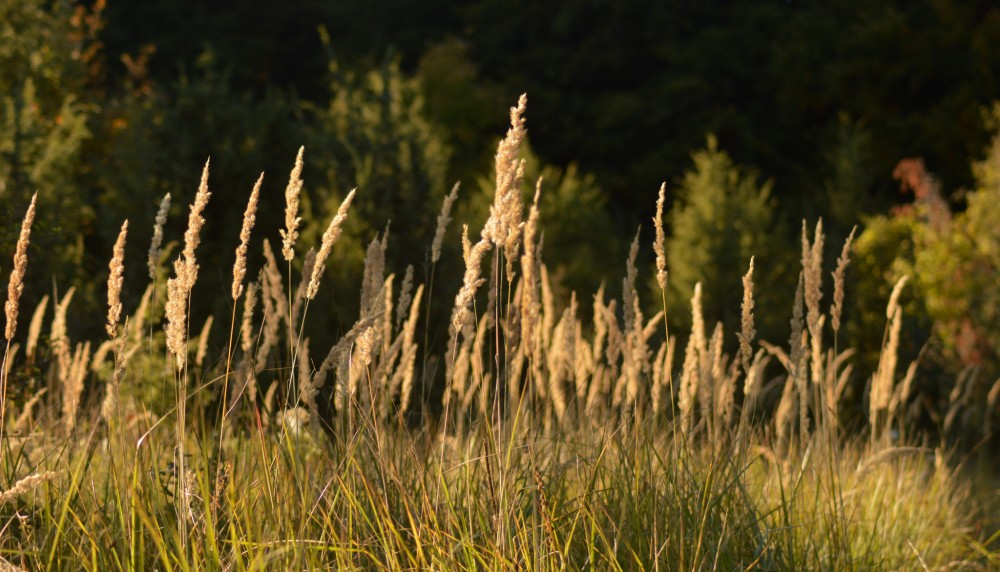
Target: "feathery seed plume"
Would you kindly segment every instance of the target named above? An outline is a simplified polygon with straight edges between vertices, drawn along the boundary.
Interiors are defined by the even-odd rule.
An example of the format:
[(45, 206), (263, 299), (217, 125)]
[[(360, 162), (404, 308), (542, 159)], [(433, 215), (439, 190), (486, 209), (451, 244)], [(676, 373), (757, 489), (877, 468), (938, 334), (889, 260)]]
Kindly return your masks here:
[(437, 262), (440, 258), (443, 241), (446, 228), (451, 219), (451, 210), (454, 203), (457, 198), (460, 182), (456, 182), (451, 191), (445, 198), (442, 204), (441, 212), (437, 218), (437, 223), (434, 238), (432, 244), (432, 255), (431, 260), (432, 264)]
[(482, 259), (490, 247), (489, 241), (485, 238), (479, 241), (476, 245), (472, 246), (468, 237), (468, 225), (463, 226), (463, 246), (466, 269), (462, 287), (456, 297), (452, 318), (452, 326), (456, 336), (462, 329), (468, 316), (469, 308), (473, 300), (476, 291), (486, 280), (480, 277)]
[(198, 344), (195, 356), (195, 364), (197, 368), (202, 368), (207, 352), (209, 334), (214, 322), (214, 315), (209, 315), (204, 324), (198, 339)]
[(155, 279), (156, 273), (156, 269), (159, 259), (161, 246), (163, 238), (163, 230), (167, 217), (171, 202), (171, 196), (168, 192), (163, 198), (155, 218), (154, 230), (148, 255), (148, 266), (150, 279)]
[(803, 220), (802, 247), (802, 259), (804, 286), (804, 298), (807, 311), (807, 325), (809, 333), (811, 351), (812, 379), (813, 383), (818, 383), (823, 379), (822, 370), (823, 366), (822, 353), (822, 326), (820, 304), (822, 297), (822, 254), (825, 237), (822, 231), (822, 218), (816, 223), (814, 239), (811, 246), (806, 233), (806, 224)]
[(402, 375), (400, 399), (400, 410), (403, 414), (408, 410), (412, 393), (414, 377), (414, 368), (418, 347), (413, 340), (419, 315), (419, 307), (425, 286), (421, 284), (417, 289), (410, 305), (409, 315), (402, 334), (403, 338), (403, 353), (398, 367), (403, 371)]
[(317, 254), (306, 295), (306, 299), (313, 300), (318, 292), (319, 283), (326, 266), (326, 261), (331, 253), (333, 245), (338, 239), (342, 231), (342, 226), (346, 219), (350, 205), (355, 195), (356, 190), (352, 190), (341, 204), (336, 215), (331, 221), (322, 238), (320, 250)]
[(665, 235), (663, 227), (663, 210), (665, 198), (665, 183), (662, 183), (659, 192), (658, 199), (656, 203), (656, 215), (653, 220), (655, 232), (654, 250), (656, 255), (657, 281), (661, 289), (666, 289), (668, 276), (667, 269), (665, 247)]
[(28, 259), (27, 250), (30, 240), (31, 226), (35, 217), (35, 212), (37, 195), (37, 191), (33, 196), (23, 220), (13, 260), (13, 269), (9, 277), (8, 298), (5, 305), (6, 322), (5, 336), (8, 342), (13, 339), (16, 329), (19, 305), (19, 299), (23, 291), (24, 286), (23, 282)]
[(42, 484), (58, 476), (61, 473), (53, 471), (38, 473), (21, 479), (16, 482), (13, 487), (6, 491), (0, 492), (0, 505), (4, 504), (11, 501), (22, 494), (30, 491)]
[(844, 295), (844, 276), (846, 268), (850, 261), (850, 251), (855, 234), (858, 226), (854, 226), (844, 244), (840, 257), (838, 258), (836, 270), (832, 274), (834, 281), (834, 301), (830, 308), (831, 321), (833, 330), (836, 334), (840, 328), (840, 319), (842, 314)]
[(482, 237), (490, 241), (499, 248), (503, 248), (507, 263), (508, 281), (513, 279), (513, 262), (519, 250), (522, 230), (523, 203), (520, 185), (524, 170), (524, 161), (517, 156), (526, 133), (524, 116), (527, 100), (526, 94), (522, 94), (516, 107), (510, 109), (510, 127), (504, 139), (500, 141), (495, 158), (496, 186), (494, 201), (490, 209), (490, 214), (482, 233)]
[(242, 322), (240, 333), (241, 333), (241, 348), (245, 355), (249, 355), (250, 351), (253, 346), (253, 313), (257, 298), (258, 287), (256, 282), (252, 282), (247, 286), (244, 304)]
[(245, 210), (240, 235), (240, 244), (236, 250), (236, 257), (233, 269), (233, 280), (231, 294), (234, 301), (242, 294), (244, 287), (243, 283), (246, 272), (246, 260), (251, 231), (255, 223), (260, 189), (264, 176), (263, 172), (255, 184)]
[(702, 287), (699, 281), (695, 286), (691, 303), (692, 307), (692, 337), (694, 340), (701, 360), (704, 361), (707, 354), (708, 342), (706, 334), (702, 303)]
[(35, 352), (42, 325), (49, 300), (49, 295), (44, 295), (42, 299), (36, 307), (29, 325), (28, 337), (26, 347), (26, 356), (30, 363), (34, 361)]
[(198, 268), (195, 251), (200, 242), (200, 232), (205, 220), (202, 215), (211, 195), (208, 189), (209, 159), (204, 167), (200, 184), (194, 202), (190, 207), (187, 229), (185, 233), (185, 246), (181, 256), (174, 263), (175, 277), (168, 280), (168, 294), (166, 306), (167, 323), (166, 327), (167, 347), (174, 358), (178, 370), (183, 369), (187, 359), (186, 343), (187, 339), (187, 310), (188, 300), (197, 278)]
[(636, 322), (636, 314), (634, 310), (637, 305), (637, 293), (635, 287), (637, 276), (636, 262), (638, 253), (639, 239), (641, 229), (638, 229), (634, 239), (631, 244), (626, 264), (626, 276), (623, 280), (623, 304), (625, 327), (625, 332), (631, 332)]
[(285, 260), (290, 262), (294, 257), (294, 248), (298, 235), (298, 229), (301, 219), (298, 215), (300, 194), (303, 183), (302, 176), (304, 146), (299, 148), (293, 169), (290, 174), (289, 181), (285, 191), (286, 206), (285, 213), (285, 224), (286, 228), (280, 231), (283, 241), (282, 253)]
[(116, 338), (117, 328), (122, 309), (121, 296), (121, 291), (123, 284), (125, 245), (129, 221), (125, 220), (113, 248), (113, 256), (109, 264), (108, 293), (108, 313), (106, 329), (111, 338)]
[(752, 352), (751, 343), (756, 334), (754, 323), (754, 319), (753, 310), (754, 306), (753, 291), (753, 281), (754, 257), (751, 257), (750, 265), (748, 271), (742, 280), (743, 284), (744, 293), (742, 305), (741, 328), (741, 332), (739, 336), (741, 358), (745, 372), (749, 375), (750, 369), (750, 363)]
[(397, 331), (401, 327), (403, 322), (407, 317), (407, 309), (409, 308), (412, 295), (414, 270), (412, 265), (408, 265), (400, 289), (396, 312), (396, 327)]
[(386, 232), (380, 240), (378, 234), (368, 246), (364, 263), (360, 304), (361, 315), (377, 315), (381, 316), (384, 312), (385, 259), (388, 237)]
[[(187, 291), (184, 287), (185, 278), (180, 276), (168, 279), (168, 294), (165, 309), (167, 323), (165, 328), (167, 349), (174, 357), (177, 369), (182, 370), (186, 361), (186, 317)], [(185, 268), (179, 258), (175, 263), (175, 269), (180, 272)]]
[(898, 298), (903, 287), (909, 279), (909, 275), (904, 275), (895, 285), (887, 307), (888, 326), (889, 334), (888, 340), (880, 355), (879, 364), (871, 385), (870, 396), (870, 420), (873, 430), (873, 441), (876, 436), (874, 432), (877, 427), (878, 411), (888, 409), (892, 399), (896, 368), (898, 361), (898, 351), (902, 319), (902, 310), (898, 304)]
[(887, 319), (892, 319), (898, 307), (899, 298), (903, 288), (909, 279), (909, 275), (904, 275), (895, 285), (892, 291), (887, 308), (886, 315)]
[(539, 201), (542, 184), (542, 176), (536, 181), (536, 190), (526, 226), (524, 232), (524, 253), (521, 258), (522, 285), (521, 300), (521, 346), (525, 355), (529, 357), (533, 355), (535, 330), (538, 324), (540, 311), (538, 291), (536, 239), (538, 231), (540, 213), (539, 208)]
[(198, 267), (195, 252), (200, 243), (200, 233), (205, 221), (202, 215), (211, 195), (208, 189), (208, 180), (210, 160), (206, 160), (195, 201), (190, 208), (187, 228), (184, 237), (185, 246), (183, 252), (184, 263), (186, 267), (184, 275), (184, 286), (189, 294), (197, 278)]

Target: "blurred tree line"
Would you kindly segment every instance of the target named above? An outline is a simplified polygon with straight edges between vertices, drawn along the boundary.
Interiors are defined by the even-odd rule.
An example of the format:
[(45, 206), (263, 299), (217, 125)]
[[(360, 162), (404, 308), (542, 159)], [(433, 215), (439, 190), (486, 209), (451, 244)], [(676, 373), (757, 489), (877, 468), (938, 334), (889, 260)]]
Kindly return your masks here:
[[(79, 328), (101, 329), (101, 277), (122, 218), (131, 220), (125, 295), (134, 302), (144, 289), (146, 237), (162, 195), (174, 196), (166, 240), (179, 240), (204, 159), (213, 157), (203, 259), (201, 314), (227, 307), (228, 271), (236, 239), (245, 200), (260, 170), (266, 173), (256, 235), (276, 242), (282, 221), (282, 192), (297, 149), (305, 144), (304, 240), (315, 242), (345, 193), (360, 188), (345, 237), (338, 246), (337, 272), (313, 315), (330, 316), (328, 335), (354, 320), (363, 246), (388, 225), (390, 272), (414, 265), (418, 280), (426, 276), (426, 253), (441, 200), (457, 179), (463, 182), (457, 220), (474, 226), (483, 220), (491, 195), (492, 155), (518, 93), (529, 92), (528, 187), (544, 173), (543, 208), (547, 260), (562, 292), (591, 293), (603, 279), (618, 284), (629, 239), (641, 223), (646, 263), (656, 189), (668, 181), (672, 320), (683, 326), (694, 281), (704, 280), (706, 312), (732, 332), (739, 315), (739, 279), (751, 254), (758, 257), (760, 335), (775, 342), (786, 337), (801, 218), (826, 220), (830, 262), (854, 223), (906, 200), (891, 173), (901, 158), (921, 156), (954, 213), (966, 210), (965, 190), (984, 185), (983, 170), (972, 171), (988, 150), (991, 130), (984, 111), (1000, 94), (1000, 7), (986, 1), (768, 1), (756, 3), (649, 1), (538, 2), (483, 0), (462, 3), (406, 0), (188, 1), (0, 0), (0, 240), (7, 253), (31, 193), (42, 193), (25, 303), (76, 284)], [(452, 224), (437, 284), (455, 284), (460, 272), (459, 224)], [(869, 301), (892, 283), (885, 275), (878, 284), (859, 284), (858, 299)], [(444, 313), (455, 292), (439, 286), (434, 307)]]

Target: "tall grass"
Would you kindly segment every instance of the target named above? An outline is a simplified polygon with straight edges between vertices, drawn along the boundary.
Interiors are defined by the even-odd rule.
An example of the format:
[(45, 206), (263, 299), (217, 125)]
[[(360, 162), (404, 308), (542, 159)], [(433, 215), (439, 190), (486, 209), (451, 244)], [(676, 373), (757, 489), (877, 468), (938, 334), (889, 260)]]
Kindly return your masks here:
[[(57, 304), (47, 352), (39, 358), (35, 316), (23, 358), (12, 343), (28, 242), (18, 243), (7, 308), (8, 331), (3, 370), (2, 419), (0, 506), (0, 569), (116, 569), (657, 570), (868, 570), (987, 569), (999, 566), (996, 502), (944, 446), (892, 439), (906, 431), (900, 409), (907, 401), (915, 367), (897, 376), (901, 283), (889, 302), (882, 360), (870, 379), (868, 426), (844, 426), (839, 405), (852, 376), (851, 351), (837, 347), (851, 239), (838, 259), (829, 314), (821, 311), (824, 234), (820, 223), (802, 234), (802, 269), (786, 348), (755, 339), (753, 259), (746, 261), (740, 333), (704, 323), (698, 286), (691, 304), (693, 322), (680, 368), (673, 363), (678, 340), (667, 325), (666, 308), (646, 317), (637, 292), (639, 232), (625, 264), (622, 301), (607, 300), (603, 286), (593, 297), (593, 323), (581, 321), (578, 294), (558, 301), (543, 256), (538, 184), (525, 221), (518, 148), (525, 135), (526, 98), (521, 96), (497, 153), (496, 199), (477, 239), (463, 227), (464, 282), (445, 286), (456, 292), (447, 347), (439, 357), (427, 350), (434, 264), (422, 282), (409, 267), (400, 283), (385, 267), (386, 234), (368, 246), (358, 320), (323, 354), (310, 346), (308, 315), (355, 194), (348, 194), (300, 272), (294, 272), (302, 150), (296, 159), (286, 194), (286, 227), (282, 232), (283, 273), (266, 238), (261, 241), (267, 262), (258, 279), (243, 287), (261, 180), (250, 195), (236, 251), (228, 342), (218, 359), (205, 355), (211, 322), (192, 340), (190, 302), (195, 288), (201, 212), (209, 198), (207, 163), (189, 215), (183, 250), (166, 285), (155, 280), (169, 195), (161, 206), (149, 253), (151, 283), (142, 303), (119, 329), (125, 224), (110, 262), (108, 341), (92, 353), (90, 341), (71, 343), (64, 323), (72, 292)], [(664, 292), (668, 279), (661, 187), (654, 221), (657, 283)], [(431, 254), (436, 265), (458, 186), (445, 199)], [(441, 403), (427, 403), (428, 388), (439, 381), (445, 387)], [(437, 382), (426, 365), (433, 358), (444, 363), (444, 378)], [(737, 355), (726, 355), (727, 335), (739, 343)], [(417, 329), (424, 322), (423, 365)]]

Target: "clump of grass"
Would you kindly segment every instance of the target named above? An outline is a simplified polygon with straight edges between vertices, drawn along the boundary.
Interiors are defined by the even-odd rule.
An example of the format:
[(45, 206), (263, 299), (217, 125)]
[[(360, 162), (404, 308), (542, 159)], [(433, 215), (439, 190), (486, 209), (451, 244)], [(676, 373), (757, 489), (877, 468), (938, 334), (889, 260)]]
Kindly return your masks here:
[[(837, 348), (851, 238), (838, 259), (829, 314), (821, 312), (823, 231), (818, 222), (811, 240), (803, 224), (801, 273), (793, 304), (787, 348), (756, 340), (753, 257), (744, 276), (738, 353), (727, 355), (724, 327), (706, 323), (698, 284), (691, 302), (692, 324), (674, 393), (676, 338), (666, 325), (666, 309), (646, 317), (637, 287), (641, 272), (638, 233), (626, 260), (621, 301), (609, 298), (603, 285), (593, 297), (593, 322), (585, 323), (576, 291), (560, 299), (543, 260), (540, 179), (526, 219), (521, 191), (526, 98), (510, 111), (511, 128), (497, 150), (495, 202), (475, 244), (466, 225), (462, 237), (465, 272), (449, 321), (449, 343), (440, 356), (431, 355), (425, 330), (423, 353), (446, 364), (442, 402), (431, 402), (429, 367), (418, 367), (417, 331), (441, 248), (458, 186), (445, 198), (431, 250), (427, 276), (408, 266), (401, 281), (385, 263), (389, 229), (373, 238), (366, 253), (360, 316), (323, 354), (310, 347), (307, 317), (355, 193), (348, 194), (296, 278), (291, 265), (298, 238), (302, 149), (288, 182), (282, 248), (288, 274), (284, 276), (267, 239), (261, 241), (266, 262), (259, 279), (245, 284), (261, 178), (251, 191), (235, 251), (229, 343), (222, 357), (208, 356), (212, 316), (205, 317), (192, 364), (188, 362), (190, 309), (198, 271), (196, 256), (208, 193), (208, 163), (189, 213), (184, 247), (168, 282), (164, 317), (150, 311), (157, 290), (155, 266), (170, 198), (160, 204), (150, 255), (151, 285), (131, 317), (121, 303), (127, 225), (123, 225), (109, 267), (107, 341), (92, 355), (90, 341), (71, 342), (66, 324), (72, 288), (55, 305), (50, 345), (52, 382), (60, 398), (42, 402), (44, 388), (24, 403), (0, 454), (6, 492), (0, 494), (0, 567), (62, 569), (87, 561), (94, 569), (567, 569), (739, 570), (988, 568), (1000, 565), (994, 534), (989, 509), (941, 447), (891, 441), (890, 430), (906, 425), (898, 412), (910, 398), (916, 366), (896, 385), (896, 355), (901, 333), (900, 282), (889, 301), (882, 360), (872, 379), (867, 428), (839, 432), (838, 402), (850, 373), (852, 351)], [(657, 285), (665, 291), (668, 276), (662, 214), (665, 186), (660, 187), (654, 220)], [(12, 368), (34, 362), (45, 303), (35, 311), (24, 360), (13, 360), (14, 329), (6, 336)], [(174, 382), (174, 404), (146, 402), (140, 389)], [(971, 372), (954, 394), (951, 422), (972, 403), (964, 397)], [(104, 431), (86, 387), (105, 387)], [(216, 404), (221, 415), (187, 415), (190, 404)], [(134, 343), (123, 322), (145, 335), (144, 320), (151, 322), (146, 345)], [(27, 236), (11, 277), (26, 264)], [(124, 367), (138, 349), (146, 367)], [(237, 345), (236, 318), (239, 296), (244, 297)], [(990, 407), (996, 403), (999, 384), (987, 394)], [(829, 323), (835, 347), (824, 346)], [(492, 255), (488, 276), (481, 266)]]

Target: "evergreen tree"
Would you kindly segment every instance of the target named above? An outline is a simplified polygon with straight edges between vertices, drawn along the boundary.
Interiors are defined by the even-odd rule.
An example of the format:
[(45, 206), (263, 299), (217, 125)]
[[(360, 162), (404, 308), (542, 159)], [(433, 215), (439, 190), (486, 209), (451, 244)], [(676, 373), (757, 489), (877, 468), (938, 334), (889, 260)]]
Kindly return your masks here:
[(776, 221), (770, 181), (759, 183), (757, 174), (753, 170), (737, 166), (727, 154), (719, 149), (716, 138), (709, 135), (706, 148), (692, 154), (694, 168), (685, 173), (676, 192), (678, 198), (670, 215), (672, 236), (668, 243), (669, 286), (668, 301), (671, 308), (671, 319), (681, 325), (683, 331), (690, 327), (690, 302), (696, 282), (702, 283), (704, 313), (708, 326), (721, 319), (726, 329), (728, 343), (733, 341), (740, 322), (742, 294), (741, 276), (746, 272), (751, 256), (755, 257), (755, 295), (757, 299), (757, 325), (762, 337), (776, 339), (787, 330), (788, 297), (794, 292), (794, 283), (789, 288), (787, 256), (795, 251), (794, 243), (783, 243), (783, 233)]

